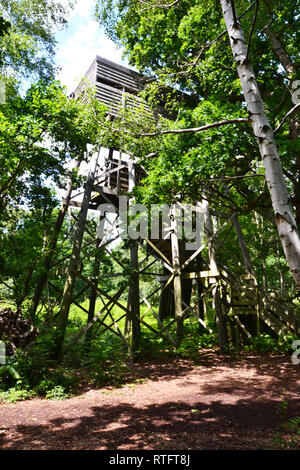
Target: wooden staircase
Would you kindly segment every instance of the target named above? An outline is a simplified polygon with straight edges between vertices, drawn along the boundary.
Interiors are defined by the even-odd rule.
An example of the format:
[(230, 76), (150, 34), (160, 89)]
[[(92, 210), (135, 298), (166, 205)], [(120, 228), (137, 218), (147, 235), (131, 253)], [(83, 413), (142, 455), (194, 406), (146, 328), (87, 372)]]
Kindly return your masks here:
[[(189, 278), (190, 284), (193, 279), (201, 279), (201, 281), (206, 288), (210, 286), (212, 282), (220, 282), (226, 294), (226, 305), (223, 309), (225, 314), (230, 321), (234, 320), (249, 338), (254, 334), (258, 335), (263, 331), (269, 331), (277, 336), (291, 334), (295, 336), (300, 333), (300, 316), (293, 304), (284, 300), (277, 291), (269, 291), (258, 285), (256, 278), (250, 274), (239, 276), (232, 272), (229, 268), (221, 264), (219, 273), (214, 273), (213, 278), (210, 274), (210, 271), (200, 271), (200, 269), (204, 269), (201, 262), (191, 264), (186, 272), (181, 273), (183, 291), (188, 288), (186, 282)], [(152, 240), (152, 243), (159, 248), (168, 259), (171, 260), (171, 251), (170, 240)], [(170, 294), (167, 290), (161, 301), (165, 310), (167, 302), (170, 302)], [(166, 272), (164, 276), (157, 278), (162, 284), (167, 281), (170, 273)], [(181, 251), (182, 261), (190, 255)], [(247, 330), (247, 324), (253, 325), (251, 333)], [(175, 308), (172, 304), (171, 310)], [(190, 292), (190, 285), (188, 289)]]
[(248, 275), (239, 277), (226, 268), (222, 266), (221, 278), (228, 292), (227, 299), (229, 305), (228, 316), (256, 315), (259, 320), (265, 324), (277, 335), (284, 335), (291, 334), (296, 335), (300, 333), (300, 318), (299, 311), (297, 314), (296, 307), (290, 302), (285, 301), (278, 292), (274, 291), (270, 292), (258, 285), (255, 278)]
[(259, 307), (259, 295), (256, 283), (254, 278), (247, 276), (241, 277), (241, 283), (238, 285), (230, 285), (229, 291), (230, 303), (230, 308), (229, 315), (246, 314), (257, 314)]

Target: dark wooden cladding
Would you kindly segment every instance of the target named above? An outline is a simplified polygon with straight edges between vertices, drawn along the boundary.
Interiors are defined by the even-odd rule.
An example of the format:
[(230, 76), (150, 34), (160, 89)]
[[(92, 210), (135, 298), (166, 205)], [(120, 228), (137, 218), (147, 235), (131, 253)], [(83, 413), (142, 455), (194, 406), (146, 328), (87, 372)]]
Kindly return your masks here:
[(80, 83), (75, 92), (75, 96), (79, 94), (83, 91), (85, 81), (90, 85), (96, 87), (96, 97), (107, 106), (110, 114), (116, 117), (121, 107), (124, 103), (128, 108), (142, 113), (146, 112), (150, 114), (150, 109), (141, 99), (136, 96), (143, 87), (142, 82), (146, 78), (128, 68), (112, 62), (97, 55), (85, 76), (85, 80)]
[[(86, 73), (84, 78), (76, 89), (74, 95), (77, 96), (84, 92), (85, 84), (89, 86), (94, 86), (96, 90), (96, 96), (101, 102), (107, 106), (109, 115), (116, 117), (119, 113), (121, 108), (124, 107), (132, 112), (132, 114), (138, 117), (147, 117), (156, 120), (158, 113), (169, 118), (174, 118), (162, 106), (158, 106), (154, 113), (144, 100), (138, 96), (139, 93), (145, 85), (148, 78), (128, 68), (110, 61), (99, 56), (96, 57)], [(104, 179), (104, 187), (112, 190), (128, 192), (129, 188), (129, 174), (128, 161), (121, 162), (110, 155), (107, 168), (108, 174)], [(144, 170), (135, 164), (135, 185), (140, 185), (146, 174)], [(182, 95), (180, 92), (177, 98), (181, 99)], [(123, 168), (118, 168), (121, 163)]]
[(120, 108), (122, 104), (122, 91), (119, 90), (108, 85), (98, 82), (96, 82), (96, 97), (103, 103), (107, 106), (109, 110), (112, 115), (117, 115)]
[(97, 69), (96, 68), (97, 81), (101, 82), (106, 82), (107, 84), (111, 84), (114, 88), (118, 88), (122, 89), (125, 87), (124, 91), (138, 93), (141, 89), (141, 82), (143, 77), (139, 74), (126, 67), (121, 66), (98, 56), (97, 56), (95, 61)]
[(147, 82), (151, 81), (155, 78), (144, 76), (139, 73), (128, 68), (110, 61), (99, 56), (96, 57), (85, 75), (85, 79), (77, 87), (73, 96), (77, 96), (84, 91), (84, 84), (86, 80), (92, 86), (96, 87), (96, 97), (107, 106), (109, 113), (113, 116), (117, 116), (120, 108), (124, 104), (129, 109), (134, 110), (142, 115), (147, 114), (154, 116), (161, 115), (169, 119), (176, 119), (176, 112), (165, 108), (166, 97), (171, 91), (178, 102), (182, 102), (194, 107), (199, 102), (198, 98), (170, 88), (162, 89), (160, 93), (160, 102), (157, 106), (154, 113), (142, 99), (138, 97), (139, 92), (143, 90)]
[[(96, 57), (85, 75), (85, 79), (80, 83), (75, 92), (75, 96), (80, 94), (84, 89), (84, 84), (86, 80), (89, 85), (96, 87), (96, 97), (107, 106), (109, 114), (113, 116), (117, 116), (121, 107), (124, 106), (133, 111), (138, 115), (144, 115), (153, 116), (154, 120), (158, 113), (159, 114), (170, 119), (175, 119), (174, 111), (166, 110), (163, 104), (165, 100), (164, 95), (165, 92), (170, 92), (171, 90), (162, 91), (161, 98), (161, 102), (157, 107), (155, 112), (149, 108), (145, 101), (138, 97), (139, 92), (143, 89), (147, 81), (152, 80), (151, 78), (142, 75), (128, 68), (110, 61), (99, 56)], [(178, 91), (173, 90), (176, 94), (179, 103), (181, 101), (196, 104), (195, 98)]]
[(116, 116), (123, 105), (135, 112), (137, 114), (144, 114), (146, 113), (150, 115), (152, 114), (149, 107), (139, 98), (135, 96), (132, 96), (129, 92), (125, 92), (104, 83), (96, 81), (96, 97), (103, 103), (108, 107), (110, 114)]
[(130, 69), (98, 56), (96, 58), (93, 62), (85, 75), (84, 80), (80, 83), (75, 92), (75, 96), (83, 92), (85, 83), (96, 88), (96, 97), (107, 106), (109, 114), (113, 116), (117, 116), (121, 107), (124, 106), (138, 116), (147, 116), (156, 120), (158, 114), (171, 119), (175, 118), (174, 114), (167, 110), (163, 106), (158, 105), (156, 111), (151, 110), (145, 101), (138, 96), (139, 92), (143, 89), (146, 83), (150, 79)]

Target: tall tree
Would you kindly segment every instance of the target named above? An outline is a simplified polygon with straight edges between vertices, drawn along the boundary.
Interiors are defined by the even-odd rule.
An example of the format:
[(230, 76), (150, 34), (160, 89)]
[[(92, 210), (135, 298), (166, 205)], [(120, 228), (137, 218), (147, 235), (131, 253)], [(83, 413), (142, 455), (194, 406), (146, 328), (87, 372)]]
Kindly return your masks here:
[(247, 107), (249, 117), (264, 165), (266, 178), (271, 197), (273, 209), (275, 214), (275, 220), (286, 258), (299, 290), (300, 288), (300, 239), (293, 213), (287, 188), (284, 178), (282, 167), (275, 140), (273, 130), (270, 124), (265, 110), (256, 79), (249, 57), (248, 49), (243, 30), (237, 16), (233, 0), (221, 0), (222, 9), (230, 41), (231, 46)]
[(55, 40), (55, 30), (66, 26), (68, 10), (72, 6), (72, 2), (65, 2), (54, 0), (0, 0), (0, 15), (7, 26), (9, 22), (9, 33), (0, 37), (0, 48), (3, 64), (1, 72), (4, 73), (15, 74), (19, 79), (21, 76), (48, 79), (54, 77), (54, 58), (56, 41)]
[(48, 185), (52, 182), (60, 187), (64, 186), (66, 177), (73, 175), (67, 164), (75, 159), (82, 160), (86, 157), (87, 143), (93, 144), (98, 134), (98, 124), (91, 117), (97, 114), (99, 123), (104, 118), (105, 108), (94, 99), (89, 106), (68, 98), (64, 89), (58, 82), (53, 81), (47, 84), (41, 82), (31, 86), (24, 98), (14, 95), (8, 96), (5, 104), (0, 107), (0, 164), (1, 168), (0, 177), (0, 213), (4, 211), (8, 204), (26, 203), (30, 206), (38, 199), (39, 187), (42, 191), (43, 185)]

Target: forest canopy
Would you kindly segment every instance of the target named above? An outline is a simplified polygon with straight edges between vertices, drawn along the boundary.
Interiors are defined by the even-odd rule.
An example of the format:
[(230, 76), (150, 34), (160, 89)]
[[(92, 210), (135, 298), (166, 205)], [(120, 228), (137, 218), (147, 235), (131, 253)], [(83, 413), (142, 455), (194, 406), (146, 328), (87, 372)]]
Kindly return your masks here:
[[(164, 140), (163, 156), (159, 151), (159, 165), (153, 158), (149, 166), (156, 167), (152, 194), (170, 194), (172, 182), (176, 182), (173, 187), (192, 198), (205, 191), (211, 202), (215, 203), (216, 195), (226, 204), (226, 197), (242, 211), (255, 208), (266, 215), (272, 205), (278, 231), (288, 263), (299, 287), (300, 250), (299, 229), (300, 218), (299, 203), (299, 123), (298, 118), (299, 104), (296, 97), (298, 86), (297, 76), (299, 67), (298, 47), (299, 37), (297, 2), (263, 1), (187, 1), (163, 2), (136, 0), (125, 0), (105, 2), (98, 0), (95, 14), (111, 39), (124, 48), (130, 62), (144, 72), (154, 74), (163, 86), (179, 87), (183, 91), (197, 96), (200, 104), (194, 109), (179, 106), (177, 120), (172, 129), (197, 128), (209, 123), (248, 116), (250, 126), (234, 125), (228, 129), (221, 127), (203, 134), (169, 135)], [(230, 189), (224, 180), (217, 185), (206, 180), (219, 175), (242, 178), (230, 181)], [(267, 187), (263, 186), (259, 177), (248, 180), (242, 176), (252, 176), (265, 172)], [(237, 194), (244, 202), (235, 204)], [(159, 191), (159, 182), (165, 186)], [(226, 139), (230, 135), (230, 142)]]

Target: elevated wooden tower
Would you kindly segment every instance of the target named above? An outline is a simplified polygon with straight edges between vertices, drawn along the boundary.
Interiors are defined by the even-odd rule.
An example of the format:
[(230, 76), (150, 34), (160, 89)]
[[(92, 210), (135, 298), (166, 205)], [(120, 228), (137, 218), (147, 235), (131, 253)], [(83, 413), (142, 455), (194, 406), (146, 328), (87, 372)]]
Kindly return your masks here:
[[(91, 278), (83, 274), (84, 259), (80, 255), (89, 211), (98, 211), (99, 215), (115, 228), (119, 218), (113, 224), (109, 217), (109, 209), (104, 214), (98, 210), (102, 204), (110, 205), (111, 211), (119, 216), (120, 197), (131, 193), (134, 186), (141, 184), (146, 172), (132, 159), (122, 153), (122, 149), (99, 149), (94, 166), (87, 179), (83, 193), (79, 199), (69, 191), (65, 200), (65, 206), (80, 208), (72, 253), (68, 268), (57, 325), (60, 337), (58, 354), (62, 354), (64, 337), (70, 307), (73, 302), (87, 313), (87, 325), (73, 341), (77, 341), (79, 336), (84, 336), (88, 339), (91, 326), (97, 323), (103, 332), (109, 330), (118, 336), (129, 349), (136, 349), (139, 344), (141, 325), (148, 328), (174, 345), (178, 345), (184, 335), (184, 319), (191, 314), (196, 318), (202, 331), (212, 332), (205, 319), (203, 299), (211, 299), (215, 312), (220, 347), (224, 349), (229, 336), (238, 343), (240, 332), (246, 337), (260, 333), (263, 324), (277, 334), (297, 331), (297, 318), (294, 312), (288, 312), (273, 298), (271, 302), (264, 291), (257, 284), (236, 215), (234, 214), (217, 229), (213, 227), (207, 203), (199, 205), (196, 200), (193, 209), (203, 214), (206, 237), (195, 251), (187, 250), (184, 241), (179, 239), (175, 206), (170, 210), (168, 231), (155, 238), (148, 237), (144, 240), (128, 240), (128, 258), (131, 268), (123, 287), (114, 293), (108, 293), (101, 286), (98, 259), (95, 255), (94, 271)], [(107, 105), (111, 117), (117, 116), (126, 94), (126, 106), (137, 107), (140, 99), (137, 95), (144, 85), (146, 79), (130, 69), (97, 56), (88, 71), (86, 76), (91, 85), (95, 86), (98, 99)], [(241, 278), (219, 263), (216, 256), (214, 244), (221, 229), (230, 223), (237, 232), (240, 247), (245, 263), (245, 277)], [(113, 252), (108, 248), (113, 241), (112, 230), (101, 236), (91, 233), (91, 240), (96, 250), (104, 250), (113, 258)], [(84, 309), (75, 302), (80, 293), (76, 289), (76, 278), (81, 280), (90, 293), (89, 311)], [(140, 289), (139, 276), (156, 276), (157, 288), (147, 297)], [(145, 316), (150, 311), (157, 321), (156, 329), (145, 321)], [(115, 259), (121, 271), (107, 276), (124, 276), (124, 265), (120, 260)], [(110, 313), (115, 304), (124, 313), (117, 319)], [(99, 312), (95, 312), (96, 297), (102, 298), (103, 306)], [(120, 297), (127, 289), (128, 295), (127, 307), (120, 301)], [(171, 337), (170, 326), (176, 323), (176, 337)], [(157, 273), (148, 273), (150, 266), (158, 265)], [(141, 316), (140, 307), (143, 303), (147, 306), (145, 314)], [(126, 319), (123, 332), (119, 325), (122, 318)], [(139, 255), (139, 250), (146, 252), (142, 259)], [(158, 309), (151, 303), (155, 297)], [(80, 85), (74, 96), (82, 91)], [(161, 107), (157, 112), (165, 112)]]

